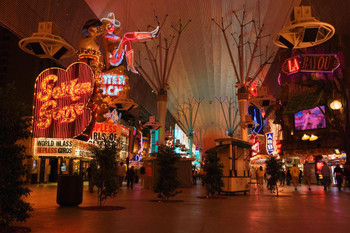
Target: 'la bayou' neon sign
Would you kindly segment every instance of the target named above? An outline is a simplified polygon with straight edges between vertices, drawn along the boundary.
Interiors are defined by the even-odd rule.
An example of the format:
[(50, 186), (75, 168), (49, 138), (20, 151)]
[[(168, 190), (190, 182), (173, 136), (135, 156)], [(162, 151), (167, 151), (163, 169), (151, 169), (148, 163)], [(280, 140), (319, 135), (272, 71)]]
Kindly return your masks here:
[(291, 58), (286, 60), (282, 65), (282, 71), (287, 74), (293, 74), (299, 72), (312, 72), (331, 73), (338, 68), (340, 64), (339, 60), (335, 54), (302, 54), (302, 55), (294, 57)]
[(93, 87), (94, 83), (93, 74), (89, 66), (84, 63), (75, 63), (66, 70), (58, 68), (53, 68), (43, 71), (37, 78), (35, 86), (34, 109), (34, 120), (33, 131), (34, 137), (63, 138), (71, 138), (80, 134), (88, 125), (91, 119), (91, 112), (87, 105), (93, 91)]

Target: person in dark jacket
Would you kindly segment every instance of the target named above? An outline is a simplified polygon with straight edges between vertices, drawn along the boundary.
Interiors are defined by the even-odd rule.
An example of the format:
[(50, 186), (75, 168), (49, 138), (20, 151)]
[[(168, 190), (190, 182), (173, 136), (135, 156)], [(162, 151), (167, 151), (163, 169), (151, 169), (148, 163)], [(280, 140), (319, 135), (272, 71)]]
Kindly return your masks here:
[(127, 182), (127, 188), (131, 187), (129, 188), (133, 189), (133, 185), (135, 177), (135, 171), (133, 166), (131, 166), (131, 168), (127, 170), (126, 176)]
[(288, 169), (287, 167), (286, 178), (286, 182), (289, 187), (290, 185), (290, 184), (292, 177), (290, 171), (289, 167)]
[(283, 169), (280, 173), (280, 178), (279, 176), (280, 180), (280, 185), (281, 187), (285, 185), (285, 183), (286, 175), (284, 170)]
[(343, 177), (344, 173), (342, 168), (340, 168), (339, 164), (337, 164), (335, 170), (334, 168), (334, 173), (336, 177), (337, 185), (339, 192), (341, 189), (342, 184), (343, 180)]
[(324, 190), (327, 191), (327, 188), (328, 190), (331, 183), (330, 176), (331, 174), (330, 169), (326, 162), (323, 162), (324, 165), (323, 166), (321, 169), (321, 173), (323, 177), (323, 180)]

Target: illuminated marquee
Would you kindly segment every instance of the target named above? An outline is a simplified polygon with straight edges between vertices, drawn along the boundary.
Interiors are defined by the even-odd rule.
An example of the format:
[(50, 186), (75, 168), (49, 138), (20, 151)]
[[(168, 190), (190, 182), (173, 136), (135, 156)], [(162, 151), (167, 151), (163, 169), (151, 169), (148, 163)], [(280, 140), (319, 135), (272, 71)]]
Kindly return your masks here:
[(92, 94), (94, 85), (93, 72), (87, 64), (83, 63), (74, 63), (65, 70), (58, 68), (51, 68), (44, 71), (37, 77), (35, 85), (34, 102), (34, 114), (33, 135), (34, 137), (57, 138), (72, 138), (83, 132), (88, 125), (91, 119), (91, 112), (87, 105)]
[(35, 138), (34, 143), (34, 155), (39, 156), (58, 156), (73, 155), (73, 140), (71, 139), (62, 140), (60, 139), (53, 139), (39, 138)]
[(283, 63), (282, 67), (282, 71), (287, 74), (293, 74), (299, 72), (314, 72), (331, 73), (338, 68), (340, 64), (339, 60), (335, 54), (302, 54), (302, 55), (288, 59)]
[(126, 84), (126, 78), (124, 75), (112, 74), (102, 74), (102, 85), (101, 89), (103, 90), (103, 94), (105, 95), (112, 96), (118, 96), (119, 92), (122, 91)]
[(35, 138), (34, 141), (34, 151), (33, 151), (35, 156), (55, 156), (59, 157), (60, 156), (83, 157), (90, 157), (92, 156), (90, 151), (91, 145), (92, 144), (74, 139), (59, 139), (39, 138)]
[(117, 124), (100, 123), (96, 123), (95, 125), (90, 139), (89, 142), (98, 145), (102, 145), (103, 141), (107, 139), (111, 140), (117, 143), (117, 147), (118, 147), (123, 150), (126, 150), (127, 146), (125, 140), (121, 140), (121, 136), (125, 137), (124, 138), (124, 139), (129, 137), (129, 130), (121, 125)]

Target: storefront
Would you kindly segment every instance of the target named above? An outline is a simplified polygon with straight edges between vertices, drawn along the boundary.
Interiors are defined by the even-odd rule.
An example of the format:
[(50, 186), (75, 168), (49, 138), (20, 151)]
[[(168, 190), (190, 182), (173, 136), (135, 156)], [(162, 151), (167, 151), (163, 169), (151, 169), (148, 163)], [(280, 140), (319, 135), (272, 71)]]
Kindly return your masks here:
[(103, 140), (109, 139), (115, 142), (119, 151), (119, 158), (120, 160), (124, 160), (127, 158), (129, 149), (129, 129), (123, 125), (111, 123), (95, 123), (95, 124), (91, 137), (88, 142), (95, 145), (100, 146), (105, 141)]
[(89, 149), (92, 144), (74, 139), (60, 139), (34, 138), (33, 143), (33, 155), (31, 173), (31, 179), (32, 183), (43, 182), (56, 182), (59, 174), (79, 174), (86, 178), (86, 170), (89, 164), (89, 162), (92, 158)]

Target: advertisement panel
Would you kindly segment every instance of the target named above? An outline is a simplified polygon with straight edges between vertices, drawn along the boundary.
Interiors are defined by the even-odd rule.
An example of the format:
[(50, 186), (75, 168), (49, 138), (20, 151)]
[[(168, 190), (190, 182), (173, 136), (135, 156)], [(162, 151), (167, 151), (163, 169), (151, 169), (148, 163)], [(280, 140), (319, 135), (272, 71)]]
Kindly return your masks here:
[(117, 147), (123, 151), (128, 151), (128, 145), (129, 129), (123, 126), (118, 124), (100, 123), (95, 123), (95, 124), (90, 140), (89, 138), (89, 143), (91, 143), (100, 146), (103, 144), (104, 140), (109, 139), (117, 143)]
[(66, 140), (60, 139), (55, 139), (39, 138), (35, 138), (34, 143), (34, 155), (39, 156), (62, 156), (73, 155), (73, 139), (64, 139)]
[(76, 157), (91, 157), (91, 151), (90, 153), (91, 144), (87, 143), (88, 142), (81, 141), (74, 139), (61, 139), (41, 138), (34, 138), (34, 151), (33, 155), (38, 156), (44, 156), (65, 157), (69, 156)]

